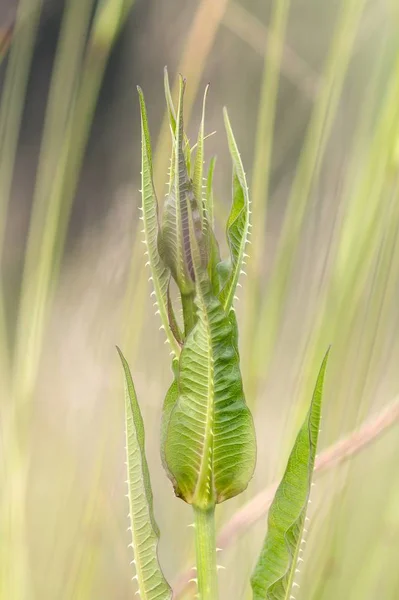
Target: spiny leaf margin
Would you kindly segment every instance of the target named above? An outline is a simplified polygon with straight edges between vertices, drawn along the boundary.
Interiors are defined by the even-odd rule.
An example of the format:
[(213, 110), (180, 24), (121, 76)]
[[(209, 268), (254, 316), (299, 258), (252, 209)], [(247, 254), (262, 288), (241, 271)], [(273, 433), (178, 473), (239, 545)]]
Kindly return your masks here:
[(320, 425), (323, 388), (325, 373), (329, 353), (329, 349), (322, 362), (308, 414), (299, 432), (291, 452), (285, 472), (269, 511), (268, 522), (268, 530), (260, 556), (251, 579), (254, 600), (286, 600), (290, 599), (302, 538), (314, 467)]
[(150, 267), (152, 280), (158, 309), (163, 327), (175, 357), (180, 355), (180, 347), (175, 338), (169, 326), (168, 307), (168, 289), (170, 278), (170, 272), (164, 264), (159, 254), (157, 243), (158, 233), (159, 228), (158, 223), (158, 205), (153, 180), (152, 153), (150, 136), (144, 94), (139, 86), (138, 89), (141, 117), (142, 143), (142, 168), (141, 173), (142, 213), (141, 217), (144, 226), (143, 229), (148, 256), (148, 263)]
[(153, 505), (153, 498), (148, 467), (145, 454), (145, 437), (143, 421), (138, 402), (129, 366), (120, 349), (117, 348), (123, 367), (125, 379), (126, 446), (128, 479), (128, 494), (131, 524), (132, 542), (136, 572), (135, 578), (137, 581), (141, 600), (172, 600), (172, 591), (163, 574), (158, 561), (157, 551), (159, 538), (159, 530), (154, 518)]
[(249, 193), (243, 166), (226, 108), (223, 109), (224, 119), (229, 149), (233, 165), (233, 197), (231, 209), (227, 224), (226, 232), (228, 244), (230, 251), (230, 259), (220, 267), (228, 268), (229, 273), (219, 296), (226, 314), (229, 312), (233, 305), (235, 293), (241, 271), (246, 257), (245, 250), (248, 239), (250, 226), (250, 202)]

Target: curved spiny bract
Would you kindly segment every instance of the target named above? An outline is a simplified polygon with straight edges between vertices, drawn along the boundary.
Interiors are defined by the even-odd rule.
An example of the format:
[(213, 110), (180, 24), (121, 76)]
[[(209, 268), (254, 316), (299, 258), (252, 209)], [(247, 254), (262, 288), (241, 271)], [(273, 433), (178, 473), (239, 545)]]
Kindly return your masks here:
[(138, 87), (141, 115), (142, 143), (142, 183), (141, 187), (142, 199), (142, 212), (143, 228), (148, 255), (148, 262), (151, 270), (151, 274), (158, 308), (162, 323), (173, 352), (177, 357), (180, 353), (180, 348), (169, 326), (168, 307), (168, 301), (167, 296), (170, 277), (170, 272), (162, 260), (159, 254), (157, 241), (158, 235), (158, 205), (153, 182), (152, 151), (144, 96), (142, 90)]
[(231, 209), (228, 219), (226, 230), (227, 239), (230, 252), (230, 256), (229, 260), (219, 264), (218, 268), (223, 282), (219, 297), (225, 311), (228, 313), (233, 305), (235, 293), (245, 256), (245, 249), (248, 238), (249, 228), (250, 203), (247, 183), (242, 163), (230, 123), (226, 109), (225, 108), (224, 113), (225, 125), (230, 153), (233, 164), (233, 197)]
[(220, 288), (220, 279), (218, 267), (221, 262), (219, 246), (213, 229), (214, 225), (214, 213), (213, 204), (214, 200), (213, 195), (213, 178), (216, 159), (213, 156), (210, 161), (206, 182), (206, 191), (204, 203), (204, 235), (206, 239), (208, 258), (208, 276), (210, 280), (213, 294), (217, 297), (219, 296)]
[(214, 173), (216, 162), (216, 157), (214, 156), (210, 159), (206, 182), (205, 210), (210, 228), (213, 229), (214, 227), (214, 204), (213, 183)]
[(128, 494), (131, 524), (132, 544), (136, 573), (135, 578), (138, 584), (138, 590), (141, 600), (172, 600), (172, 591), (163, 574), (158, 561), (157, 553), (159, 537), (159, 530), (154, 518), (152, 493), (149, 473), (145, 453), (145, 439), (143, 422), (138, 403), (129, 367), (121, 351), (118, 349), (124, 371), (125, 383), (126, 446), (128, 478)]
[(193, 170), (193, 190), (200, 212), (201, 224), (203, 229), (206, 202), (203, 196), (203, 175), (204, 153), (204, 141), (205, 119), (205, 113), (206, 103), (209, 87), (209, 83), (205, 89), (203, 101), (202, 115), (198, 135), (194, 165)]
[(291, 597), (303, 534), (315, 460), (320, 424), (323, 387), (325, 372), (328, 356), (328, 351), (322, 363), (316, 384), (310, 408), (304, 423), (299, 432), (290, 455), (284, 475), (276, 493), (268, 514), (268, 530), (260, 556), (251, 580), (254, 600), (287, 600)]

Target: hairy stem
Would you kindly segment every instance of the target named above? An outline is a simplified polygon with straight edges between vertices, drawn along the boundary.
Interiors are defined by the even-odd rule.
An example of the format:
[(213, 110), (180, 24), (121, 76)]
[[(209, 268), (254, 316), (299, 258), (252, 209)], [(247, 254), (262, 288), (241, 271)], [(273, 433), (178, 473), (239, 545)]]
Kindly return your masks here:
[(194, 507), (195, 538), (198, 592), (198, 596), (200, 600), (218, 600), (218, 595), (217, 568), (216, 561), (215, 511), (214, 507), (204, 510)]

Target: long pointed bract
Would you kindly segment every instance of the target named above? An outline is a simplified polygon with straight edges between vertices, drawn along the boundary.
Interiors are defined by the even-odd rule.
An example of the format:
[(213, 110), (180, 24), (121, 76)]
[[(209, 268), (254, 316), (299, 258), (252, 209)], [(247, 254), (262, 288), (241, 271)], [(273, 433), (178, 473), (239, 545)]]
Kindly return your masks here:
[(321, 408), (324, 378), (328, 355), (328, 351), (325, 356), (318, 376), (310, 408), (304, 423), (299, 432), (290, 455), (284, 476), (277, 490), (269, 511), (268, 524), (268, 530), (258, 562), (251, 580), (254, 600), (286, 600), (290, 598), (298, 561), (300, 546), (302, 539), (314, 467), (321, 415)]
[(142, 90), (138, 87), (141, 113), (142, 137), (142, 218), (144, 226), (143, 228), (148, 255), (148, 261), (151, 271), (153, 285), (161, 321), (174, 354), (178, 356), (180, 352), (180, 348), (169, 326), (168, 309), (168, 301), (167, 296), (170, 277), (170, 273), (160, 257), (157, 244), (158, 240), (158, 208), (156, 195), (153, 183), (152, 156), (151, 145), (144, 96)]
[(228, 269), (228, 275), (219, 296), (224, 309), (228, 314), (233, 305), (235, 293), (245, 256), (245, 249), (248, 237), (249, 227), (250, 204), (247, 184), (245, 174), (240, 156), (230, 123), (226, 109), (224, 109), (224, 116), (229, 148), (233, 164), (233, 198), (232, 205), (227, 225), (227, 239), (230, 251), (230, 259), (224, 263)]
[(128, 479), (128, 493), (131, 523), (132, 545), (136, 570), (136, 576), (141, 600), (170, 600), (172, 596), (171, 589), (163, 574), (158, 561), (157, 551), (159, 538), (159, 530), (154, 518), (153, 507), (153, 500), (149, 473), (145, 453), (145, 439), (143, 422), (136, 395), (132, 378), (128, 364), (122, 353), (118, 348), (125, 376), (126, 444)]

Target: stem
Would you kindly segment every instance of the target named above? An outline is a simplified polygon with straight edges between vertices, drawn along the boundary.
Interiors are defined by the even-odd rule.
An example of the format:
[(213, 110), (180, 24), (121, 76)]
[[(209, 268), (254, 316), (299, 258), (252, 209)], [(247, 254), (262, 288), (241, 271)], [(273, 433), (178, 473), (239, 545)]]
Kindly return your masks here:
[(186, 338), (193, 328), (195, 324), (195, 313), (194, 298), (194, 294), (181, 294), (181, 299), (183, 311), (184, 331)]
[(196, 557), (198, 588), (198, 596), (200, 600), (218, 600), (218, 586), (217, 575), (216, 554), (215, 515), (215, 507), (205, 510), (193, 506), (194, 512), (195, 534)]

